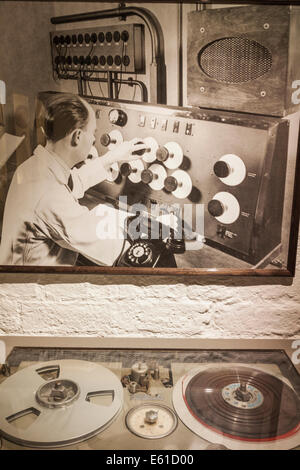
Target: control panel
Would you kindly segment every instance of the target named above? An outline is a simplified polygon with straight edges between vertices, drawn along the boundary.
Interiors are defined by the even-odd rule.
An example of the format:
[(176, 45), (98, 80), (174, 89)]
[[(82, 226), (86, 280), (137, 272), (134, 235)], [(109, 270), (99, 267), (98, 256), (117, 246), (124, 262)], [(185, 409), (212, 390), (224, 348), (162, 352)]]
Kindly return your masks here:
[(84, 71), (107, 72), (138, 73), (140, 74), (145, 73), (145, 55), (144, 32), (144, 25), (140, 24), (125, 24), (127, 25), (107, 26), (81, 29), (61, 30), (50, 33), (53, 70), (61, 74), (73, 71), (73, 72)]
[(177, 207), (183, 219), (192, 230), (205, 236), (206, 243), (214, 247), (254, 265), (258, 264), (281, 243), (281, 233), (288, 137), (288, 122), (277, 119), (208, 110), (203, 111), (196, 108), (179, 108), (164, 106), (88, 99), (95, 111), (97, 122), (97, 133), (96, 146), (100, 156), (121, 142), (138, 136), (147, 146), (141, 159), (128, 163), (114, 164), (111, 168), (107, 180), (91, 189), (109, 201), (119, 202), (120, 196), (126, 196), (129, 206), (136, 203), (143, 203), (152, 214), (163, 206), (173, 213)]

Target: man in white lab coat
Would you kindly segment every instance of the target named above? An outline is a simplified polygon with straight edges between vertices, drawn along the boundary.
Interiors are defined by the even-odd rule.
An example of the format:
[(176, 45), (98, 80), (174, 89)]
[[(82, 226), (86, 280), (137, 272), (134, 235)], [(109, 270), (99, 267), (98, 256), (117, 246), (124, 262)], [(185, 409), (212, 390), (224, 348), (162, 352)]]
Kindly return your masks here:
[(79, 204), (78, 198), (82, 197), (87, 189), (106, 179), (108, 175), (107, 171), (113, 163), (141, 158), (132, 153), (146, 148), (139, 138), (124, 142), (101, 157), (96, 158), (78, 169), (73, 167), (86, 159), (95, 140), (96, 120), (93, 109), (87, 102), (75, 95), (67, 94), (54, 94), (47, 100), (44, 128), (47, 142), (45, 147), (38, 145), (32, 156), (18, 167), (14, 175), (6, 200), (0, 249), (0, 265), (71, 266), (76, 264), (78, 253), (100, 265), (112, 265), (119, 255), (124, 245), (124, 232), (118, 227), (115, 238), (106, 238), (99, 233), (99, 226), (103, 226), (103, 218)]

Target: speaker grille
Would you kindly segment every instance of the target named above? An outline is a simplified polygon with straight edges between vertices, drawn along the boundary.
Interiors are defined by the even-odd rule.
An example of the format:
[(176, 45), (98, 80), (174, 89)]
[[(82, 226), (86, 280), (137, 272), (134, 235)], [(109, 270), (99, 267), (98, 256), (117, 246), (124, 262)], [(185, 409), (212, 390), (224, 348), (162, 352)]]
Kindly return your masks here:
[(206, 75), (218, 81), (232, 84), (246, 82), (250, 81), (262, 76), (270, 70), (272, 65), (272, 57), (271, 53), (267, 48), (255, 41), (242, 37), (225, 37), (212, 42), (204, 46), (198, 53), (198, 62), (201, 69)]

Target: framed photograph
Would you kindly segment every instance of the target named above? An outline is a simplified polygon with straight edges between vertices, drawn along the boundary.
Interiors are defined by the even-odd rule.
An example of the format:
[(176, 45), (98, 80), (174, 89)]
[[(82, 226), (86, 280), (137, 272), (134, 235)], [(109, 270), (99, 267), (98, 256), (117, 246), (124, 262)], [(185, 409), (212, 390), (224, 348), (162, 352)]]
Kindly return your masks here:
[(145, 274), (166, 275), (294, 276), (299, 226), (299, 203), (300, 51), (297, 40), (300, 23), (300, 5), (295, 2), (234, 3), (218, 2), (152, 2), (123, 4), (98, 2), (41, 2), (5, 1), (0, 4), (1, 55), (0, 88), (1, 105), (0, 116), (0, 272)]

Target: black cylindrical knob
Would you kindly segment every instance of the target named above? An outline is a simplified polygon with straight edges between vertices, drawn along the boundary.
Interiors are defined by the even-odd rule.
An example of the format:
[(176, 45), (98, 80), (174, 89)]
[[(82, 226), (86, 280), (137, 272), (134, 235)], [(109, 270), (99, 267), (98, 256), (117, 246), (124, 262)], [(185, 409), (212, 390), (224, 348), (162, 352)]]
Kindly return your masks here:
[(72, 36), (72, 43), (75, 45), (77, 42), (77, 36), (78, 35), (74, 34)]
[(120, 171), (121, 175), (125, 176), (129, 176), (131, 173), (135, 173), (137, 170), (132, 168), (130, 164), (128, 163), (123, 163), (120, 168)]
[(65, 37), (65, 41), (67, 45), (71, 44), (71, 37), (72, 36), (68, 35)]
[(213, 169), (216, 176), (217, 176), (220, 178), (224, 178), (228, 176), (230, 172), (230, 169), (227, 163), (223, 161), (220, 161), (216, 162)]
[(107, 64), (110, 66), (112, 66), (114, 62), (114, 60), (112, 56), (110, 54), (107, 58)]
[(81, 45), (83, 42), (84, 38), (82, 34), (78, 34), (78, 41)]
[[(144, 149), (143, 149), (135, 151), (132, 152), (132, 155), (137, 155), (142, 156), (144, 153), (149, 151), (151, 149), (146, 148)], [(138, 145), (143, 144), (143, 142), (141, 141), (139, 141), (135, 144)]]
[(147, 169), (145, 170), (143, 170), (141, 174), (141, 179), (143, 183), (148, 184), (152, 182), (155, 176), (157, 177), (151, 170)]
[(107, 42), (110, 43), (112, 42), (113, 36), (111, 32), (109, 31), (108, 31), (105, 36)]
[(164, 162), (165, 161), (169, 158), (170, 155), (168, 149), (165, 147), (159, 147), (156, 152), (156, 156), (157, 160)]
[(130, 57), (127, 55), (126, 54), (123, 58), (123, 63), (125, 67), (128, 67), (130, 63)]
[(127, 42), (129, 38), (129, 34), (127, 30), (123, 30), (125, 31), (122, 31), (121, 36), (122, 41)]
[(106, 147), (112, 143), (116, 143), (116, 140), (111, 138), (111, 136), (107, 133), (103, 134), (100, 138), (100, 143), (105, 147)]
[(120, 55), (116, 55), (114, 61), (115, 61), (115, 65), (118, 66), (120, 66), (122, 62), (122, 59)]
[(89, 56), (88, 55), (85, 59), (86, 66), (87, 65), (91, 65), (92, 61), (91, 57)]
[(84, 37), (84, 39), (87, 44), (90, 43), (91, 38), (89, 33), (86, 33)]
[(103, 32), (99, 32), (98, 37), (99, 42), (102, 43), (105, 41), (105, 34)]
[(96, 66), (96, 64), (97, 66), (99, 61), (97, 56), (93, 56), (92, 60), (92, 64)]
[(223, 205), (219, 200), (213, 199), (208, 204), (208, 211), (212, 216), (217, 217), (221, 216), (224, 212), (224, 210), (225, 210)]
[(113, 37), (115, 42), (119, 42), (121, 37), (120, 33), (118, 32), (120, 31), (116, 31), (113, 33)]
[(171, 192), (175, 191), (176, 190), (178, 186), (178, 182), (175, 177), (171, 176), (169, 176), (165, 179), (164, 183), (164, 187), (166, 191)]
[(93, 44), (94, 42), (94, 45), (97, 41), (97, 34), (96, 33), (92, 33), (91, 36), (91, 40)]

